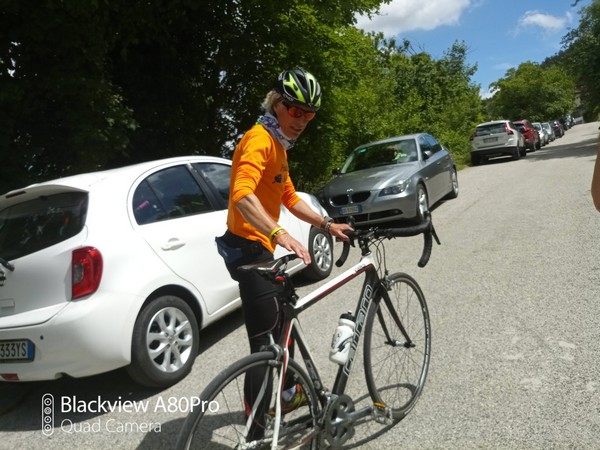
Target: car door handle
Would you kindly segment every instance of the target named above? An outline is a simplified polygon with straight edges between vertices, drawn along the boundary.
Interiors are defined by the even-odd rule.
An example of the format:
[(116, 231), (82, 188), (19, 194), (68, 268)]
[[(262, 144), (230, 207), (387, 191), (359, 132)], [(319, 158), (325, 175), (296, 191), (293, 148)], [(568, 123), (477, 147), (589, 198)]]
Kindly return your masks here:
[(168, 251), (172, 250), (176, 250), (184, 246), (185, 242), (180, 240), (177, 238), (171, 238), (164, 244), (161, 247), (162, 250)]

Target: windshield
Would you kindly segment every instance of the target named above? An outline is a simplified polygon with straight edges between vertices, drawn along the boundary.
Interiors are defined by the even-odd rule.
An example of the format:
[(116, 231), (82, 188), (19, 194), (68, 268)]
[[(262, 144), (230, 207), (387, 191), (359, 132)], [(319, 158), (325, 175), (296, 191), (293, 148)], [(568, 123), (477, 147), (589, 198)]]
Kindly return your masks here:
[(417, 147), (415, 139), (404, 139), (402, 140), (375, 144), (358, 148), (348, 157), (341, 171), (343, 173), (348, 173), (380, 166), (399, 164), (418, 161)]
[(6, 260), (12, 260), (38, 251), (56, 244), (76, 235), (82, 230), (87, 212), (88, 194), (81, 192), (69, 192), (51, 195), (44, 195), (6, 208), (0, 211), (0, 257)]

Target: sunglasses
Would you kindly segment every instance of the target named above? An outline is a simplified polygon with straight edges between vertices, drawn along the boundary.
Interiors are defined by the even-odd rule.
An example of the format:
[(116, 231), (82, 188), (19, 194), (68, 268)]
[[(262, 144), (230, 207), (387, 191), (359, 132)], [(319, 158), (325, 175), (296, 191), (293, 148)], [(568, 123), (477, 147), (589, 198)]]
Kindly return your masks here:
[(283, 106), (286, 108), (289, 115), (294, 118), (301, 118), (303, 117), (307, 119), (305, 120), (311, 120), (315, 117), (316, 113), (317, 112), (307, 111), (302, 109), (284, 102), (282, 102)]

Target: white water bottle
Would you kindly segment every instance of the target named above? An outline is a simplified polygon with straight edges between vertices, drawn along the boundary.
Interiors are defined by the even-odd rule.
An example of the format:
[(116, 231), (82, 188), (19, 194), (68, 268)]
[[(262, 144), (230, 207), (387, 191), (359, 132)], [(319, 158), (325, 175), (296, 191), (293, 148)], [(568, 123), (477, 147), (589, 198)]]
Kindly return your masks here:
[(332, 339), (329, 357), (331, 361), (343, 366), (346, 362), (355, 326), (354, 318), (350, 312), (341, 314), (338, 325)]

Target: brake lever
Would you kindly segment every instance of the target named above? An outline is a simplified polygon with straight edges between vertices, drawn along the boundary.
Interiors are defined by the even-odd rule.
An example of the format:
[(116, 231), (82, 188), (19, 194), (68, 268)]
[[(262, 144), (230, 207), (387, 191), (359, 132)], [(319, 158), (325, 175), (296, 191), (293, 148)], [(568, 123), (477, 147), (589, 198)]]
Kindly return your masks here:
[(431, 231), (432, 235), (433, 236), (435, 240), (438, 245), (441, 245), (441, 243), (439, 238), (437, 234), (433, 225), (432, 223), (431, 227)]

